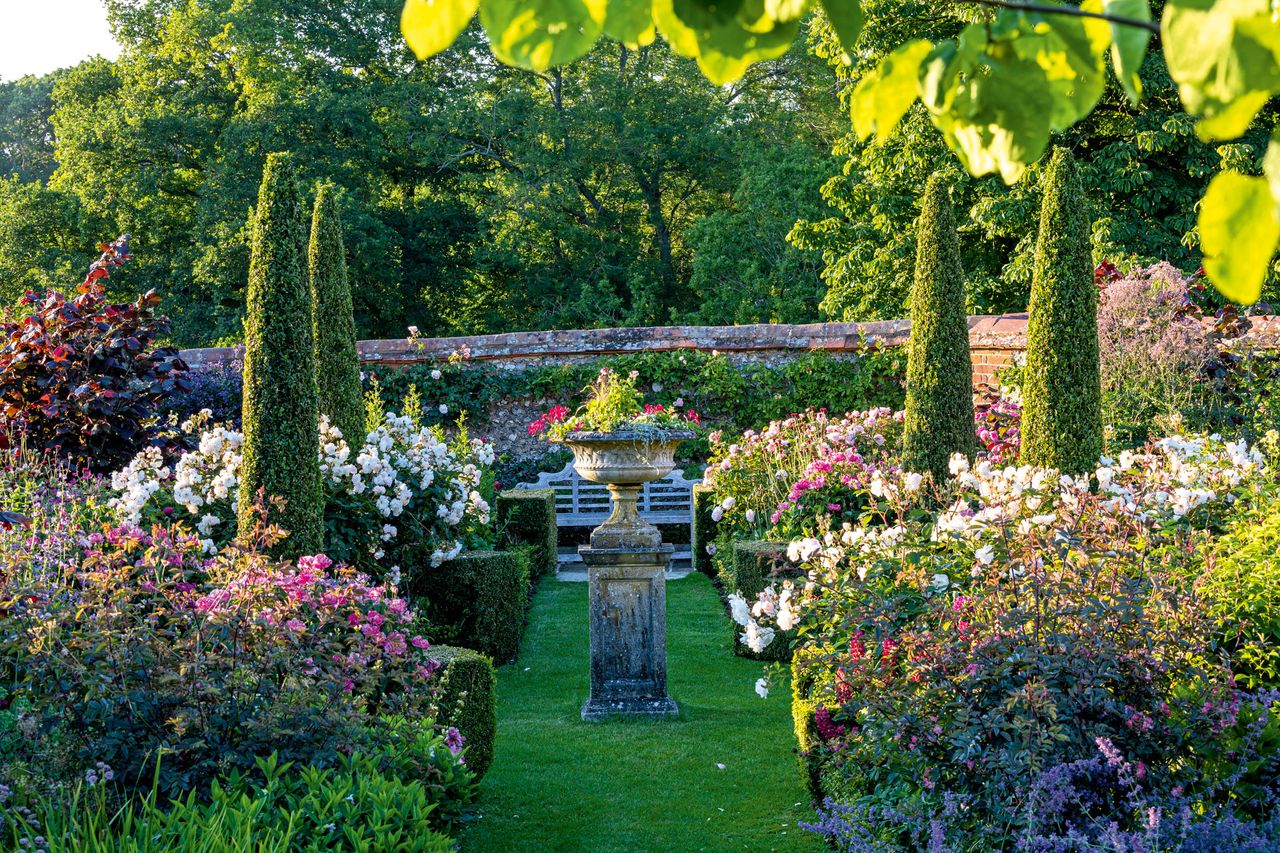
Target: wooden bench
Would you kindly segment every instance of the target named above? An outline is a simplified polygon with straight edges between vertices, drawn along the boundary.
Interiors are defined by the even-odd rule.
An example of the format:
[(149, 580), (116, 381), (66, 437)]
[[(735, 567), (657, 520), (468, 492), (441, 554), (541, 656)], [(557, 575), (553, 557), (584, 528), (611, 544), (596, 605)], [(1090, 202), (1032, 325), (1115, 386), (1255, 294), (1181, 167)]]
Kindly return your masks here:
[[(605, 486), (583, 479), (569, 462), (561, 471), (540, 474), (535, 482), (516, 484), (515, 489), (554, 489), (556, 496), (556, 519), (558, 527), (596, 527), (610, 515), (610, 496)], [(693, 511), (692, 487), (701, 481), (686, 479), (681, 471), (675, 470), (666, 477), (644, 484), (637, 503), (641, 517), (655, 525), (687, 525), (692, 543)], [(558, 558), (561, 563), (580, 561), (576, 551), (570, 554), (560, 554)], [(689, 545), (679, 545), (674, 557), (689, 557)]]

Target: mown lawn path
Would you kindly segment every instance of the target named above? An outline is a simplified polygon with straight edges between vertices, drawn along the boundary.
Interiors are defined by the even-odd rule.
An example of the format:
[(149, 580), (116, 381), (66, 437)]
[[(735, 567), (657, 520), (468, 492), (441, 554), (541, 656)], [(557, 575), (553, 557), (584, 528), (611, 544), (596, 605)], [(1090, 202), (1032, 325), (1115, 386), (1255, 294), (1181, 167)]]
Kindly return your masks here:
[(668, 607), (669, 691), (682, 708), (679, 720), (582, 723), (579, 713), (588, 688), (587, 584), (544, 580), (534, 600), (520, 660), (498, 670), (499, 728), (495, 763), (482, 784), (476, 818), (462, 834), (462, 850), (489, 853), (563, 851), (646, 853), (650, 851), (821, 851), (817, 837), (798, 828), (797, 820), (811, 817), (793, 750), (788, 684), (776, 684), (769, 698), (762, 701), (752, 689), (762, 665), (732, 656), (727, 619), (709, 580), (696, 574), (667, 584)]

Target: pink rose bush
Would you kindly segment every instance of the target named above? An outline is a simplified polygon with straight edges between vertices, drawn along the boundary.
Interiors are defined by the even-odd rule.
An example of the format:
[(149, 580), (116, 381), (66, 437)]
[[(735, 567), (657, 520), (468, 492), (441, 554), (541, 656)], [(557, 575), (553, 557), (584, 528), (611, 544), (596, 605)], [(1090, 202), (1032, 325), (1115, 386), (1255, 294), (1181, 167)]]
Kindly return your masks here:
[[(714, 487), (720, 503), (712, 518), (726, 529), (759, 536), (774, 528), (786, 531), (803, 528), (807, 520), (822, 511), (855, 515), (861, 487), (869, 483), (879, 465), (888, 463), (901, 437), (902, 413), (880, 408), (833, 417), (823, 410), (812, 410), (775, 422), (760, 431), (748, 431), (735, 441), (729, 441), (719, 431), (711, 435), (712, 454), (705, 481)], [(838, 504), (839, 510), (827, 509)]]

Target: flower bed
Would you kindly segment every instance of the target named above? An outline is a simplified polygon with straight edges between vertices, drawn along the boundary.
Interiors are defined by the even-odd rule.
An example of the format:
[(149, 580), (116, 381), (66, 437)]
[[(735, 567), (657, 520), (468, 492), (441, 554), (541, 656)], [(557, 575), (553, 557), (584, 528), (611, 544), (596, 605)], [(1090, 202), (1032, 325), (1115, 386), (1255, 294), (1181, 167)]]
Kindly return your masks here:
[(1193, 849), (1222, 833), (1263, 850), (1280, 840), (1274, 810), (1280, 775), (1280, 685), (1261, 668), (1269, 633), (1242, 635), (1224, 617), (1223, 602), (1240, 600), (1270, 568), (1212, 572), (1216, 544), (1223, 531), (1272, 517), (1279, 498), (1273, 434), (1267, 451), (1214, 437), (1175, 436), (1103, 461), (1093, 474), (1070, 479), (1049, 470), (952, 459), (952, 481), (938, 490), (896, 467), (891, 458), (862, 483), (857, 520), (818, 510), (789, 547), (789, 557), (808, 568), (808, 583), (767, 588), (756, 602), (730, 599), (745, 644), (764, 647), (787, 629), (796, 631), (796, 713), (814, 793), (827, 801), (813, 827), (840, 849), (937, 850), (1044, 849)]

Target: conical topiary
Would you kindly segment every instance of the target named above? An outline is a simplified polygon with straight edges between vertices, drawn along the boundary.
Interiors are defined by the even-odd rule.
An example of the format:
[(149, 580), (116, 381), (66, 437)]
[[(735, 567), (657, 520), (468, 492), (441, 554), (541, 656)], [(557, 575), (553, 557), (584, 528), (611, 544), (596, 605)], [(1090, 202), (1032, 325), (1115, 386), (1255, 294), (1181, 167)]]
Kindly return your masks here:
[(353, 447), (358, 447), (364, 436), (364, 416), (356, 333), (340, 220), (332, 186), (326, 183), (319, 188), (313, 214), (308, 255), (313, 316), (319, 409)]
[(927, 183), (917, 230), (917, 253), (911, 301), (911, 329), (908, 358), (902, 466), (907, 470), (932, 473), (938, 483), (949, 475), (949, 458), (958, 452), (971, 459), (976, 449), (973, 402), (972, 372), (965, 298), (965, 281), (947, 184), (937, 173)]
[(1021, 437), (1023, 461), (1073, 474), (1094, 470), (1103, 450), (1100, 366), (1097, 320), (1097, 291), (1094, 282), (1089, 223), (1074, 157), (1066, 149), (1056, 149), (1046, 172), (1029, 310)]
[(278, 550), (287, 557), (320, 552), (323, 538), (323, 502), (319, 461), (318, 411), (311, 301), (306, 268), (306, 219), (303, 196), (289, 156), (273, 153), (267, 159), (254, 220), (245, 323), (244, 385), (242, 411), (244, 437), (238, 501), (240, 531), (250, 529), (257, 521), (256, 505), (260, 490), (266, 499), (283, 498), (283, 508), (269, 507), (268, 519), (290, 532)]

